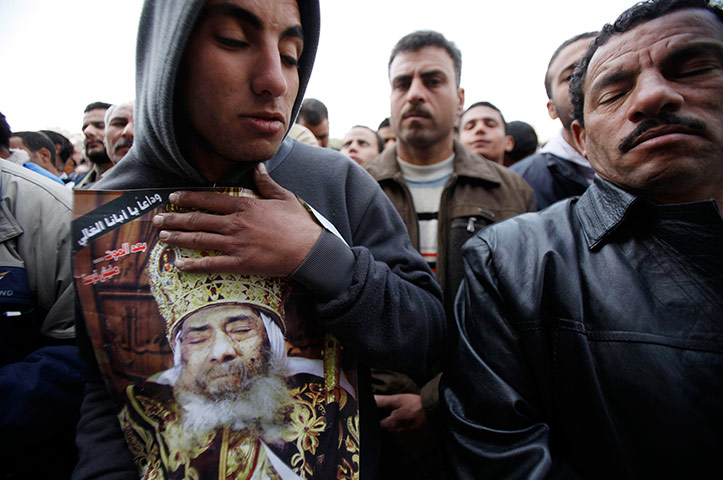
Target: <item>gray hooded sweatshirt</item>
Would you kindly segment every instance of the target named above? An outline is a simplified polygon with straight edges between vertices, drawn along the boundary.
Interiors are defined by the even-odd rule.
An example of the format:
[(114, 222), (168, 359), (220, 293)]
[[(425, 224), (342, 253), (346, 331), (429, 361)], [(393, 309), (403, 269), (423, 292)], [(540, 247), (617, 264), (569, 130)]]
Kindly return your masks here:
[[(440, 358), (444, 336), (445, 323), (439, 287), (424, 261), (411, 244), (401, 219), (374, 179), (352, 161), (335, 151), (306, 145), (287, 137), (274, 157), (264, 162), (272, 178), (304, 200), (332, 224), (337, 234), (325, 229), (309, 255), (290, 277), (313, 300), (304, 305), (304, 318), (311, 318), (341, 341), (346, 356), (356, 361), (358, 374), (362, 478), (375, 478), (378, 443), (378, 420), (368, 378), (368, 367), (384, 368), (406, 373), (421, 383), (430, 378)], [(178, 145), (174, 123), (174, 90), (184, 48), (205, 1), (148, 0), (143, 9), (137, 41), (136, 117), (134, 146), (125, 158), (92, 189), (187, 188), (213, 185), (186, 158)], [(96, 368), (87, 386), (77, 437), (81, 458), (73, 478), (138, 478), (116, 417), (117, 410)], [(300, 1), (299, 6), (304, 34), (304, 50), (299, 63), (300, 86), (292, 117), (298, 112), (311, 71), (318, 43), (320, 18), (318, 1)], [(253, 186), (252, 176), (253, 164), (240, 163), (238, 169), (216, 186)], [(81, 351), (94, 365), (94, 356), (81, 318), (77, 329)]]

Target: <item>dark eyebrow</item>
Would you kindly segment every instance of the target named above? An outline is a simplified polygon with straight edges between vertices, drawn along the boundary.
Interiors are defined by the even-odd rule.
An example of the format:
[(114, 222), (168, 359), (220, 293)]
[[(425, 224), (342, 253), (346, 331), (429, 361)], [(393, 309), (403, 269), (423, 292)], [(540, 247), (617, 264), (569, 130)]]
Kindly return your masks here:
[(441, 75), (442, 76), (446, 76), (444, 71), (440, 69), (434, 69), (436, 70), (426, 71), (421, 73), (421, 77), (424, 79), (430, 78)]
[(722, 61), (723, 61), (723, 47), (718, 43), (696, 43), (698, 44), (687, 45), (670, 53), (664, 61), (664, 66), (677, 63), (696, 57), (707, 54), (710, 54)]
[(399, 81), (408, 80), (412, 78), (412, 76), (407, 74), (402, 74), (392, 78), (391, 83), (394, 84), (394, 83)]
[(189, 332), (195, 332), (206, 331), (210, 329), (211, 328), (207, 325), (201, 325), (203, 326), (193, 327), (188, 327)]
[(304, 39), (303, 34), (303, 30), (301, 25), (296, 25), (288, 28), (282, 33), (280, 39), (293, 38), (298, 38), (302, 40)]
[[(254, 29), (260, 31), (264, 30), (265, 26), (262, 20), (254, 13), (244, 8), (232, 3), (225, 2), (206, 8), (202, 13), (202, 17), (216, 15), (220, 16), (231, 17), (250, 26)], [(290, 38), (288, 37), (303, 39), (303, 30), (301, 25), (293, 25), (282, 32), (280, 39)]]
[[(432, 78), (439, 75), (446, 76), (444, 71), (440, 69), (434, 69), (436, 70), (426, 71), (420, 74), (423, 80), (426, 79)], [(407, 74), (402, 74), (397, 76), (392, 79), (392, 83), (393, 85), (396, 81), (409, 80), (413, 77), (413, 75)]]
[(606, 75), (602, 79), (595, 82), (591, 89), (589, 96), (594, 98), (598, 95), (600, 91), (611, 85), (618, 83), (630, 77), (630, 73), (626, 70), (619, 70)]
[(562, 70), (560, 72), (559, 78), (563, 77), (563, 74), (564, 76), (566, 72), (568, 72), (572, 73), (574, 70), (576, 66), (579, 62), (577, 60), (566, 67)]

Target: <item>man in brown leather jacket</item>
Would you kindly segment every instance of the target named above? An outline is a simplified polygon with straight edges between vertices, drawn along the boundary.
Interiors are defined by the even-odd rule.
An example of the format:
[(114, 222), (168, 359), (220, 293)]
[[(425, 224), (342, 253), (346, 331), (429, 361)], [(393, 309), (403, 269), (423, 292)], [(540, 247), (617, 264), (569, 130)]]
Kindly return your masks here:
[[(443, 298), (448, 316), (462, 275), (460, 246), (482, 227), (534, 209), (534, 193), (521, 177), (506, 168), (471, 152), (455, 139), (454, 127), (458, 124), (464, 102), (464, 90), (460, 88), (461, 54), (455, 45), (437, 32), (421, 31), (404, 36), (393, 49), (388, 66), (391, 86), (391, 124), (397, 137), (397, 143), (367, 165), (367, 170), (378, 182), (404, 220), (413, 244), (426, 259), (443, 288)], [(377, 372), (377, 404), (387, 416), (380, 423), (391, 445), (383, 449), (390, 457), (386, 472), (389, 477), (410, 476), (410, 468), (422, 477), (439, 477), (438, 440), (436, 414), (438, 401), (437, 378), (420, 387), (406, 377), (390, 372)]]

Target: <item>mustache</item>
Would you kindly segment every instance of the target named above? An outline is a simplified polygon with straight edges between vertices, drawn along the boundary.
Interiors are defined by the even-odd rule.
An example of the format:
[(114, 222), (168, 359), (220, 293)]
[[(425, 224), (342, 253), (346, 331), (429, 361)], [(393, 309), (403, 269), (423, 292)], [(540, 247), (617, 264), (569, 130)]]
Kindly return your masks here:
[(239, 359), (237, 359), (218, 365), (211, 365), (202, 371), (202, 376), (209, 378), (226, 375), (235, 375), (240, 377), (244, 377), (248, 375), (248, 368), (245, 362)]
[(121, 148), (130, 147), (133, 145), (133, 139), (124, 137), (114, 144), (113, 148), (114, 152)]
[[(197, 375), (194, 382), (197, 393), (202, 394), (214, 399), (218, 399), (246, 390), (251, 381), (248, 368), (244, 362), (235, 360), (219, 365), (212, 365), (206, 368)], [(226, 383), (212, 387), (210, 385), (214, 378), (228, 375), (234, 376), (239, 379), (238, 385), (226, 384)]]
[(701, 120), (689, 117), (684, 117), (673, 113), (663, 112), (653, 118), (643, 120), (635, 129), (620, 142), (618, 148), (622, 153), (626, 153), (636, 145), (637, 139), (647, 131), (657, 127), (669, 125), (679, 125), (687, 128), (695, 132), (705, 132), (708, 126)]
[(430, 117), (431, 115), (426, 109), (416, 104), (415, 104), (403, 112), (402, 117), (402, 118), (406, 117), (410, 115), (421, 115), (426, 117)]

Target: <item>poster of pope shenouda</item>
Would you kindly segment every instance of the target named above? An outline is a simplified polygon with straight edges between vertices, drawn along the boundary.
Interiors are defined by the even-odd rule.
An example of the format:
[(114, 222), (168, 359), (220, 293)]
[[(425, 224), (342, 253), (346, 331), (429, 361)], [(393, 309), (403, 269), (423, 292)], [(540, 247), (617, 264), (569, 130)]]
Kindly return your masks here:
[[(167, 202), (169, 191), (80, 191), (75, 194), (73, 269), (83, 323), (91, 340), (101, 374), (118, 405), (118, 418), (141, 478), (194, 479), (210, 478), (243, 479), (357, 478), (358, 474), (359, 443), (356, 379), (340, 343), (300, 315), (304, 299), (286, 279), (229, 273), (203, 274), (182, 272), (174, 266), (175, 259), (213, 255), (217, 252), (182, 248), (161, 242), (151, 220), (155, 213), (172, 208)], [(235, 195), (253, 195), (241, 189), (224, 193)]]

